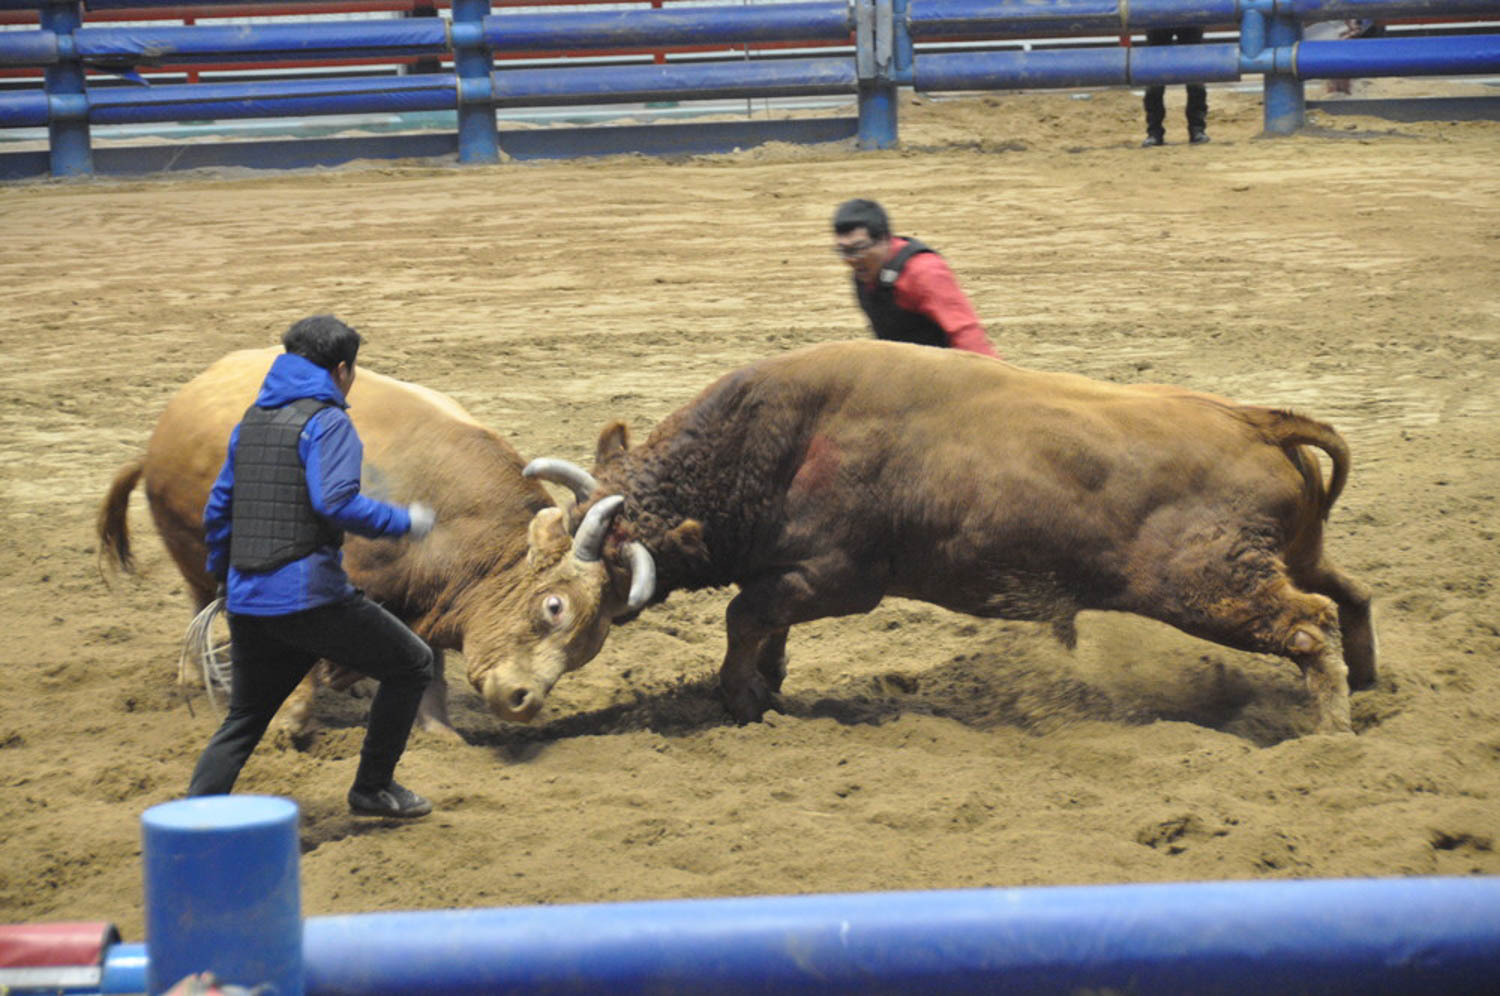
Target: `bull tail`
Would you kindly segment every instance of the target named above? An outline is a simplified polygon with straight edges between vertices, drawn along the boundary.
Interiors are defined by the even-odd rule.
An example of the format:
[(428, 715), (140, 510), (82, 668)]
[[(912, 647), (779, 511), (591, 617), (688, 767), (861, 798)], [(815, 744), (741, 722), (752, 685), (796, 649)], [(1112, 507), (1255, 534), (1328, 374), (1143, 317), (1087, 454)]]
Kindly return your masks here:
[[(1332, 507), (1346, 484), (1351, 463), (1349, 447), (1342, 435), (1330, 425), (1290, 411), (1274, 409), (1248, 409), (1251, 419), (1268, 441), (1287, 450), (1290, 457), (1298, 466), (1309, 486), (1314, 488), (1319, 497), (1319, 517), (1326, 520)], [(1325, 488), (1317, 461), (1301, 458), (1295, 447), (1312, 446), (1324, 451), (1330, 458), (1332, 469)]]
[(131, 573), (134, 569), (134, 561), (131, 549), (127, 518), (129, 498), (143, 473), (143, 459), (137, 458), (119, 470), (98, 510), (96, 522), (96, 533), (99, 543), (98, 557), (101, 565)]

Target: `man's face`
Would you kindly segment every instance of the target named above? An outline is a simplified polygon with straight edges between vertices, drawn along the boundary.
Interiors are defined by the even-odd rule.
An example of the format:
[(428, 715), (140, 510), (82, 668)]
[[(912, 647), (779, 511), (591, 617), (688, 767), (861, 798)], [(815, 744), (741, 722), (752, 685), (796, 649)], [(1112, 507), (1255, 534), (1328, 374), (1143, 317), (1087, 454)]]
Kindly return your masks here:
[(848, 232), (835, 234), (835, 251), (851, 268), (860, 281), (866, 283), (873, 282), (888, 253), (890, 245), (889, 237), (878, 240), (871, 239), (867, 228), (860, 226)]

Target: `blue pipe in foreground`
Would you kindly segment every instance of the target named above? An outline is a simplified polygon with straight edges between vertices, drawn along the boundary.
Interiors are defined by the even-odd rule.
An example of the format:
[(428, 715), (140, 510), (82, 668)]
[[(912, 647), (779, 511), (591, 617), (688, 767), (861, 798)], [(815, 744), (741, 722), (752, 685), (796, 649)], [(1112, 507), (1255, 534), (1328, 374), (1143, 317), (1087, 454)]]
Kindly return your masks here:
[[(454, 996), (507, 992), (639, 994), (693, 991), (718, 993), (1075, 993), (1083, 991), (1240, 994), (1291, 993), (1489, 993), (1500, 974), (1500, 877), (1265, 881), (811, 895), (300, 917), (296, 805), (288, 800), (253, 796), (216, 796), (157, 805), (143, 814), (148, 990), (154, 994), (187, 974), (211, 969), (225, 981), (245, 985), (272, 983), (280, 996), (369, 996), (397, 992), (438, 992)], [(107, 975), (112, 986), (130, 976), (127, 969)]]
[(352, 996), (421, 991), (476, 995), (503, 991), (624, 994), (692, 991), (722, 993), (1052, 993), (1105, 992), (1248, 994), (1285, 993), (1489, 993), (1500, 974), (1500, 878), (1229, 882), (796, 896), (315, 917), (305, 921), (307, 993)]

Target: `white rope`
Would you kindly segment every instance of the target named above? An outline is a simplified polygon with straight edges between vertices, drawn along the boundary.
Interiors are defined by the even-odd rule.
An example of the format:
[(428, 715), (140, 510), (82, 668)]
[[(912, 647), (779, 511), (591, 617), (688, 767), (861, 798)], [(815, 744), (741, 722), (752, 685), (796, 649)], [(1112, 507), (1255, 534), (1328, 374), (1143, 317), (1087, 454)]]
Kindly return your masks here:
[(230, 642), (226, 639), (215, 643), (214, 624), (224, 610), (224, 598), (216, 598), (195, 616), (186, 632), (179, 660), (179, 681), (185, 675), (191, 663), (196, 662), (202, 669), (204, 687), (211, 704), (221, 711), (226, 710), (231, 678), (231, 665)]

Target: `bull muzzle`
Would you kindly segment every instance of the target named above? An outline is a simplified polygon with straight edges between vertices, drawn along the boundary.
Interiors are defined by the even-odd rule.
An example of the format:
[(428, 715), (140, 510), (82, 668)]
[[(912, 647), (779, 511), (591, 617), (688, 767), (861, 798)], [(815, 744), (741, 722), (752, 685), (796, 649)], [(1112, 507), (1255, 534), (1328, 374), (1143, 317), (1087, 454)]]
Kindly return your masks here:
[(510, 679), (492, 673), (483, 681), (482, 696), (492, 712), (503, 720), (520, 723), (530, 723), (542, 709), (551, 686), (540, 678)]

